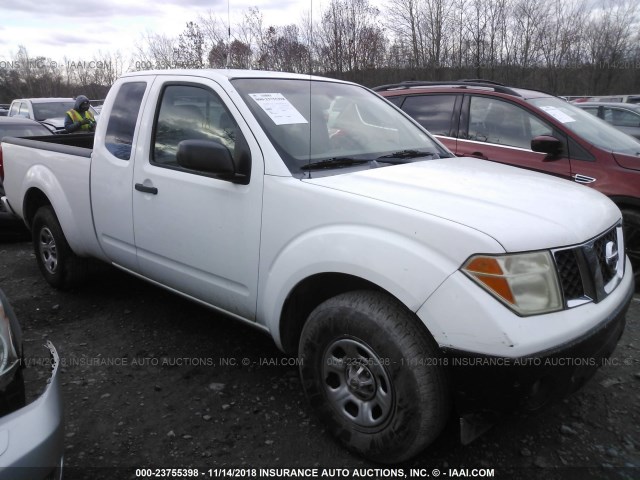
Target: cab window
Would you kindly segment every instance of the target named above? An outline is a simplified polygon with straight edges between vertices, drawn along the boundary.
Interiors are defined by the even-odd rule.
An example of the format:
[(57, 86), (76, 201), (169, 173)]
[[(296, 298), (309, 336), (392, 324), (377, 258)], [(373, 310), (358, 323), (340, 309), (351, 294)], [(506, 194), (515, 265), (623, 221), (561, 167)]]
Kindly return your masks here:
[(155, 124), (151, 163), (158, 166), (205, 174), (203, 172), (183, 167), (178, 164), (177, 155), (179, 144), (185, 140), (203, 140), (217, 143), (227, 148), (233, 160), (237, 173), (248, 176), (250, 168), (249, 150), (238, 125), (218, 95), (209, 89), (193, 85), (176, 85), (166, 85), (163, 90)]

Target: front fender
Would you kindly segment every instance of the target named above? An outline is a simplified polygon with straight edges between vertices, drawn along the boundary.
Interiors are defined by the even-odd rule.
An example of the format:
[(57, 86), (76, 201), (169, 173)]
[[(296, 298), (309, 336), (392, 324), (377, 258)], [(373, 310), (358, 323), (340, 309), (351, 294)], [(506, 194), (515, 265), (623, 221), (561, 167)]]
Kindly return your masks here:
[[(459, 262), (438, 249), (438, 245), (431, 246), (405, 235), (379, 227), (356, 225), (331, 225), (308, 230), (290, 241), (261, 269), (257, 319), (269, 329), (277, 345), (281, 347), (279, 323), (284, 304), (291, 291), (306, 278), (323, 273), (341, 273), (360, 278), (378, 286), (398, 299), (412, 311), (417, 311), (430, 295), (460, 266)], [(460, 225), (451, 225), (455, 229), (467, 228)], [(495, 244), (496, 251), (501, 251), (499, 245)]]

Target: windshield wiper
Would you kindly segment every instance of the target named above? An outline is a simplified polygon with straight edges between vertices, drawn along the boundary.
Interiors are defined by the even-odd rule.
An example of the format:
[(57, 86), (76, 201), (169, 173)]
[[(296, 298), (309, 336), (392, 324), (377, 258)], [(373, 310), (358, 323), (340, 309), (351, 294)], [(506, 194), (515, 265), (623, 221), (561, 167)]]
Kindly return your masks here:
[(407, 160), (422, 157), (429, 157), (433, 159), (441, 158), (439, 154), (435, 152), (412, 150), (403, 150), (389, 154), (381, 156), (374, 159), (366, 159), (347, 157), (335, 157), (311, 163), (301, 166), (301, 170), (315, 170), (327, 168), (336, 168), (361, 164), (368, 163), (376, 164), (376, 160), (382, 163), (407, 163)]
[[(385, 159), (396, 159), (401, 160), (412, 159), (422, 157), (430, 157), (434, 159), (440, 158), (439, 154), (435, 152), (414, 150), (402, 150), (389, 154), (378, 157), (378, 160), (385, 162), (389, 161)], [(405, 163), (400, 161), (396, 163)]]
[(348, 157), (335, 157), (315, 162), (309, 163), (300, 167), (302, 171), (303, 170), (314, 170), (328, 168), (332, 168), (355, 165), (366, 163), (370, 162), (370, 159), (359, 159)]

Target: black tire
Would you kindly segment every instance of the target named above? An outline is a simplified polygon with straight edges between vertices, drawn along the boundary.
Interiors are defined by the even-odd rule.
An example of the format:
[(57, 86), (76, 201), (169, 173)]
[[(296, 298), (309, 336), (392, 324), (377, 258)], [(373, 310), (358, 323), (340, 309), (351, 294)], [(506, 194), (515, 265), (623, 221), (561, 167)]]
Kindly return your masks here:
[(302, 331), (299, 347), (301, 377), (308, 401), (328, 427), (329, 431), (350, 450), (378, 463), (396, 463), (409, 459), (424, 449), (438, 437), (447, 422), (450, 409), (449, 390), (447, 375), (438, 347), (433, 339), (415, 316), (396, 300), (380, 292), (368, 291), (355, 291), (339, 295), (324, 302), (312, 312)]
[(640, 291), (640, 212), (635, 210), (622, 209), (623, 221), (623, 227), (625, 242), (625, 251), (630, 260), (633, 268), (634, 274), (636, 291)]
[(78, 285), (84, 279), (86, 272), (86, 260), (75, 255), (69, 246), (54, 211), (50, 205), (40, 208), (35, 214), (32, 224), (32, 240), (34, 251), (41, 273), (49, 284), (57, 289), (66, 290)]

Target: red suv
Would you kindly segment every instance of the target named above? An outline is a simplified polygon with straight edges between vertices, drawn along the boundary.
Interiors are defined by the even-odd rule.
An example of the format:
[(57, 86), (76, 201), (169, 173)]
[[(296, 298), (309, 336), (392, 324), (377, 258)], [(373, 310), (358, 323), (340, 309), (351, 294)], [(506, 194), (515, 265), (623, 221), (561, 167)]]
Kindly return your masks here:
[(543, 92), (509, 87), (493, 82), (473, 80), (452, 82), (406, 82), (373, 88), (379, 93), (415, 119), (458, 156), (475, 157), (547, 173), (590, 186), (610, 197), (622, 211), (625, 228), (626, 249), (633, 266), (637, 285), (640, 272), (640, 142), (590, 114), (559, 98)]

